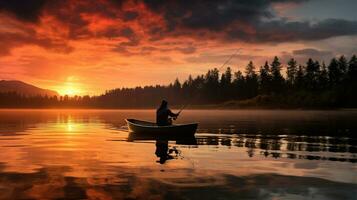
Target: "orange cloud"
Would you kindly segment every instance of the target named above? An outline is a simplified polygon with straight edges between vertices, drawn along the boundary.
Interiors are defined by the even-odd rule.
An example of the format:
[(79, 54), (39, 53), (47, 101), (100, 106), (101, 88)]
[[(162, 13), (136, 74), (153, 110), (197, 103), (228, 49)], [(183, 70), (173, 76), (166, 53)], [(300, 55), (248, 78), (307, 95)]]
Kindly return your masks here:
[[(236, 70), (243, 68), (249, 60), (257, 61), (258, 65), (275, 55), (288, 55), (281, 52), (291, 52), (295, 50), (312, 48), (325, 50), (317, 47), (314, 41), (342, 35), (355, 35), (357, 31), (357, 22), (340, 19), (322, 21), (315, 24), (287, 21), (274, 14), (271, 9), (281, 10), (291, 5), (282, 0), (277, 4), (272, 4), (268, 1), (256, 0), (244, 3), (225, 1), (215, 1), (204, 3), (200, 0), (184, 4), (180, 1), (141, 1), (89, 0), (39, 1), (29, 0), (23, 4), (18, 0), (7, 3), (0, 3), (0, 79), (19, 79), (48, 89), (65, 90), (69, 84), (82, 94), (99, 94), (107, 89), (152, 84), (166, 84), (177, 78), (184, 79), (190, 74), (200, 74), (213, 67), (217, 67), (238, 48), (244, 48), (238, 57), (232, 60), (231, 66)], [(339, 30), (331, 29), (337, 22)], [(304, 1), (297, 0), (294, 2), (303, 3)]]

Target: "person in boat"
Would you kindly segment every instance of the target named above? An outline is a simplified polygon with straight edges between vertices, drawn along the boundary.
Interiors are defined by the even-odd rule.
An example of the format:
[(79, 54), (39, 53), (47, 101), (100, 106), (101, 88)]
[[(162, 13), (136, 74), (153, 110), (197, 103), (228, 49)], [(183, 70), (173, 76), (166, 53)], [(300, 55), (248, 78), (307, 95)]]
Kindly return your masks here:
[(163, 100), (159, 108), (157, 109), (156, 114), (156, 122), (158, 126), (164, 126), (171, 125), (172, 123), (171, 116), (174, 120), (175, 119), (179, 116), (179, 113), (173, 113), (168, 107), (168, 102), (164, 100)]

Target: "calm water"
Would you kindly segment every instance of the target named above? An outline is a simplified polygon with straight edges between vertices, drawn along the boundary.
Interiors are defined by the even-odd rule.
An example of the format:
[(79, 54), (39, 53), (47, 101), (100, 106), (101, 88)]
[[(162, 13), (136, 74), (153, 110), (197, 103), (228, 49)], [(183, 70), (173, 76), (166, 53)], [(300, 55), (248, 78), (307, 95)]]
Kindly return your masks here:
[(196, 121), (200, 123), (198, 132), (194, 138), (168, 141), (143, 138), (129, 134), (126, 130), (124, 118), (154, 119), (154, 112), (150, 110), (119, 110), (113, 111), (87, 110), (0, 110), (0, 199), (357, 199), (357, 111), (264, 111), (260, 110), (228, 111), (184, 111), (178, 123)]

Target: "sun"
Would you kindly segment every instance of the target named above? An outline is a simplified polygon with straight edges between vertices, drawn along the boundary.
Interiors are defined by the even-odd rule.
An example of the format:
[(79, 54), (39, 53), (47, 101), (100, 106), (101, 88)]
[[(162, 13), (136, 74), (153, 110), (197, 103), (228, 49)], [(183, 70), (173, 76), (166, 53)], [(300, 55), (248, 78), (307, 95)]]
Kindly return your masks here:
[(59, 90), (58, 93), (59, 91), (60, 95), (64, 95), (73, 96), (78, 95), (80, 94), (80, 90), (78, 88), (70, 87), (69, 88), (68, 86), (64, 88)]
[(63, 96), (67, 95), (70, 96), (80, 95), (82, 93), (81, 89), (77, 86), (75, 85), (70, 83), (66, 83), (65, 85), (61, 87), (57, 90), (60, 95)]
[(69, 76), (65, 82), (64, 82), (62, 86), (59, 86), (58, 93), (62, 96), (66, 95), (71, 96), (80, 95), (82, 92), (80, 88), (80, 84), (76, 81), (78, 81), (78, 78), (74, 76)]

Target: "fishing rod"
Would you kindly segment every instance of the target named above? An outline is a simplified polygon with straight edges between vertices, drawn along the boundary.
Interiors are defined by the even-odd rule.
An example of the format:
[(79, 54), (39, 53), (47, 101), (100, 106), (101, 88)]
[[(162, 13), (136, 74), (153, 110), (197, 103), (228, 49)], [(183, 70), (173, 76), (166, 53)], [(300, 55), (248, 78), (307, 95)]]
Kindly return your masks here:
[[(236, 51), (232, 54), (230, 56), (222, 65), (222, 66), (218, 68), (218, 72), (219, 71), (222, 69), (223, 69), (224, 66), (230, 62), (232, 58), (238, 54), (238, 52), (243, 48), (240, 48), (236, 49)], [(182, 107), (177, 114), (179, 115), (187, 106), (191, 105), (192, 98), (190, 102), (189, 100), (188, 103), (182, 106)]]

